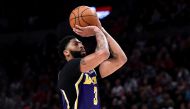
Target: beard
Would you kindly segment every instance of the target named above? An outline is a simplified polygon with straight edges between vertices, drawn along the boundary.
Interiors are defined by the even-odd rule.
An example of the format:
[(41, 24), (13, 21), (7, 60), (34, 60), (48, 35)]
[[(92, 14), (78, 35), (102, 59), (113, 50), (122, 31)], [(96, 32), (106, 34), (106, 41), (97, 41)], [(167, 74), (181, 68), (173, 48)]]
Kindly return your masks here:
[(81, 58), (86, 56), (86, 54), (81, 52), (82, 51), (70, 51), (70, 52), (74, 58)]

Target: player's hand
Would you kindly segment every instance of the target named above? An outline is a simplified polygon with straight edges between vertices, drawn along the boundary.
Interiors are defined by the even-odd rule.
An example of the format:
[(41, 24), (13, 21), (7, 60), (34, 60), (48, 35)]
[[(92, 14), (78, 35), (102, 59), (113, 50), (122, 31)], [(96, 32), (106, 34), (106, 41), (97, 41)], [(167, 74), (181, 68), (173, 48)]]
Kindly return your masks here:
[(100, 29), (96, 26), (90, 26), (82, 27), (78, 25), (76, 25), (73, 29), (74, 32), (79, 35), (83, 37), (86, 37), (95, 36), (98, 31), (100, 31)]

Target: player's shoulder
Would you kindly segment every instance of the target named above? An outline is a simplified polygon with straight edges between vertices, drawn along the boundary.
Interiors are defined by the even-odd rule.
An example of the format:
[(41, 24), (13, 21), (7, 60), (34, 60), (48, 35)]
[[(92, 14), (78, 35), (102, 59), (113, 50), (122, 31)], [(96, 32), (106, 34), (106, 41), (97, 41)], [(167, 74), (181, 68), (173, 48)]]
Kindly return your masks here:
[(77, 66), (81, 64), (80, 63), (81, 58), (75, 58), (65, 63), (61, 70), (62, 71), (67, 70), (69, 68), (70, 69), (71, 68), (72, 69)]
[(75, 64), (80, 64), (80, 62), (81, 58), (75, 58), (71, 60), (66, 63), (64, 67), (65, 67)]

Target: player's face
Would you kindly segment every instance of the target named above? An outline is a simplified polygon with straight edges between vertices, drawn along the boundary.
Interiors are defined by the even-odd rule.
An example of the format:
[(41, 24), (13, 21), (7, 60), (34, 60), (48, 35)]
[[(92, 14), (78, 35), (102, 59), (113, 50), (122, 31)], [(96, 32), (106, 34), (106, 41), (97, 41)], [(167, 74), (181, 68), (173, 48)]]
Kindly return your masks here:
[(68, 49), (69, 54), (73, 56), (74, 58), (78, 58), (83, 57), (86, 55), (86, 52), (83, 45), (81, 41), (80, 41), (76, 38), (72, 39), (71, 39), (66, 48), (67, 51)]

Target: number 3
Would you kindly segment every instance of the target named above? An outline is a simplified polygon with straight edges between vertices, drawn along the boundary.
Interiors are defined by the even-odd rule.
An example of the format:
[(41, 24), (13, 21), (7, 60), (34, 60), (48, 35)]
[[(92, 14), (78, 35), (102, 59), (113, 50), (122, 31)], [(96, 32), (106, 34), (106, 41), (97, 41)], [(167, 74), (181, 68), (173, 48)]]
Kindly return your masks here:
[(95, 97), (94, 98), (94, 105), (97, 105), (98, 103), (98, 99), (97, 90), (97, 86), (94, 86), (94, 93)]

